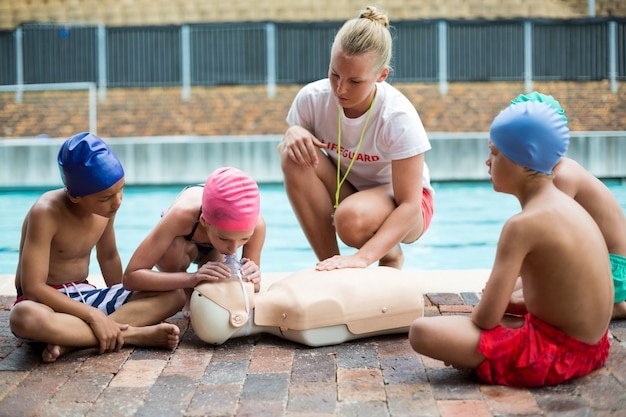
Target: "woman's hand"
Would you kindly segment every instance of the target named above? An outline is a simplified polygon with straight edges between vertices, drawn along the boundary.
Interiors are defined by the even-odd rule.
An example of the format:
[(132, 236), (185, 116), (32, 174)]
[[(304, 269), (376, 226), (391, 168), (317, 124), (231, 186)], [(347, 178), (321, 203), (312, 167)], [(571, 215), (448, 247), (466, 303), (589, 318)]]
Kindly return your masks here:
[(332, 257), (319, 262), (316, 265), (316, 270), (320, 271), (329, 270), (348, 268), (365, 268), (368, 266), (367, 262), (359, 257), (355, 254), (356, 255), (341, 256), (343, 255), (336, 255)]
[(326, 144), (320, 141), (307, 130), (299, 126), (291, 126), (284, 135), (283, 141), (278, 146), (279, 153), (285, 153), (293, 162), (313, 168), (317, 167), (319, 161), (317, 148), (326, 148)]

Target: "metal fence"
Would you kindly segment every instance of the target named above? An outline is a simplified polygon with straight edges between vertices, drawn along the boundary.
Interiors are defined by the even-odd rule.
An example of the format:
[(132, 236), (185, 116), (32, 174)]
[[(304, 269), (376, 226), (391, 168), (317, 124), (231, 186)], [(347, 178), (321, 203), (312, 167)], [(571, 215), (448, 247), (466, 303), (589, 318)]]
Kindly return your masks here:
[[(0, 31), (0, 85), (81, 82), (95, 82), (103, 95), (108, 88), (182, 86), (184, 96), (190, 86), (302, 84), (326, 76), (332, 39), (343, 22), (295, 23), (261, 22), (244, 22), (167, 26), (112, 27), (39, 24), (25, 24), (12, 31)], [(609, 80), (616, 90), (616, 81), (626, 79), (626, 18), (589, 18), (573, 20), (524, 19), (516, 20), (439, 20), (399, 21), (392, 26), (395, 47), (391, 82), (438, 82), (444, 91), (448, 82), (499, 81), (537, 81)]]

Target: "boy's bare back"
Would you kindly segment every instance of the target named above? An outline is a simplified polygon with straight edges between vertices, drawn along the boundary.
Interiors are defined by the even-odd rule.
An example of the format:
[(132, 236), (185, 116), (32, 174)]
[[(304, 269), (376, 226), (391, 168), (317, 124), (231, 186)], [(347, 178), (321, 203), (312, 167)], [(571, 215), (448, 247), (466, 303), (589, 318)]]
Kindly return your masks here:
[(555, 167), (554, 172), (555, 177), (554, 182), (557, 187), (573, 198), (589, 212), (600, 228), (610, 253), (626, 256), (626, 218), (619, 203), (609, 189), (597, 178), (591, 174), (575, 161), (571, 159), (563, 157)]
[[(522, 241), (526, 253), (520, 269), (527, 310), (532, 315), (574, 337), (590, 344), (596, 343), (603, 335), (611, 313), (613, 296), (610, 266), (603, 237), (591, 216), (578, 204), (548, 181), (535, 196), (528, 200), (521, 213), (512, 218), (504, 229), (501, 238), (502, 245), (513, 246)], [(505, 242), (512, 238), (511, 245)]]

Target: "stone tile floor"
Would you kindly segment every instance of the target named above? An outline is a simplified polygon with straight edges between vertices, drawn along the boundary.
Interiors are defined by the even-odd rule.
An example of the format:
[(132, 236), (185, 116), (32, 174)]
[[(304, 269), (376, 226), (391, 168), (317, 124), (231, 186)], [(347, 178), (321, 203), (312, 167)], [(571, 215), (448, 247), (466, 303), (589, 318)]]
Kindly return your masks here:
[[(419, 355), (412, 351), (404, 334), (368, 338), (328, 347), (310, 348), (269, 335), (232, 339), (220, 346), (209, 346), (197, 338), (187, 320), (180, 313), (170, 319), (181, 327), (181, 342), (175, 352), (127, 347), (118, 352), (97, 355), (90, 349), (74, 352), (51, 364), (42, 364), (38, 348), (13, 337), (8, 327), (8, 309), (13, 300), (12, 296), (0, 296), (0, 416), (87, 416), (91, 417), (144, 416), (154, 417), (189, 416), (481, 416), (626, 416), (626, 321), (615, 321), (611, 323), (612, 342), (610, 356), (605, 366), (589, 375), (560, 385), (528, 390), (480, 384), (473, 374), (446, 367), (440, 362)], [(426, 293), (426, 314), (468, 314), (479, 298), (476, 293)]]

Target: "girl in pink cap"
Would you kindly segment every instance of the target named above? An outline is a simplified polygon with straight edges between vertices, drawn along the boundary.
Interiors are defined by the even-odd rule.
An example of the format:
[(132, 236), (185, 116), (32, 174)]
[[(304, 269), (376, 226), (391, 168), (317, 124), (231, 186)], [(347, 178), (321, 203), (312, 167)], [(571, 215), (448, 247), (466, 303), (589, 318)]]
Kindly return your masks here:
[[(203, 186), (192, 186), (185, 188), (163, 214), (160, 221), (138, 247), (129, 262), (124, 274), (123, 283), (126, 289), (161, 291), (184, 289), (189, 297), (194, 287), (200, 283), (230, 279), (231, 271), (224, 263), (224, 256), (235, 254), (242, 246), (241, 274), (244, 279), (254, 283), (255, 291), (259, 291), (261, 278), (260, 267), (260, 257), (266, 234), (266, 225), (260, 213), (260, 194), (256, 182), (245, 173), (235, 168), (223, 167), (215, 170), (208, 178)], [(192, 272), (187, 271), (192, 263), (198, 264), (197, 270)], [(188, 314), (188, 302), (183, 311)]]

